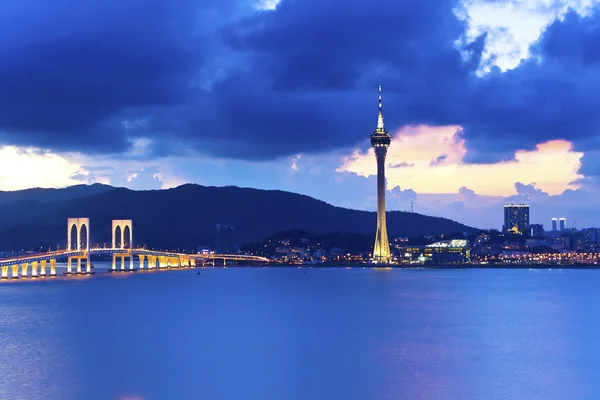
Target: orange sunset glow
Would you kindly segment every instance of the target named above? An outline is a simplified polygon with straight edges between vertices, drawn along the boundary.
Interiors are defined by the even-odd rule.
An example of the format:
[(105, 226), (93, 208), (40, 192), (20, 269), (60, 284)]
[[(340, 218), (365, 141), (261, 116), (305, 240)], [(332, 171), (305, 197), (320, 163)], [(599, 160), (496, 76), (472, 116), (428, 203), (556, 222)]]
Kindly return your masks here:
[[(515, 153), (515, 160), (489, 164), (467, 164), (463, 162), (466, 150), (464, 141), (458, 133), (461, 127), (455, 126), (434, 127), (426, 126), (408, 126), (393, 133), (393, 140), (388, 152), (386, 175), (389, 189), (396, 186), (412, 189), (419, 193), (456, 193), (460, 187), (466, 186), (481, 195), (506, 196), (513, 193), (515, 182), (535, 182), (538, 187), (551, 194), (559, 194), (566, 189), (578, 187), (571, 182), (583, 177), (577, 173), (583, 153), (573, 151), (571, 142), (559, 140), (538, 144), (533, 151), (520, 150)], [(342, 165), (338, 168), (338, 172), (352, 172), (362, 176), (376, 175), (373, 149), (364, 152), (357, 150), (350, 156), (344, 159)]]

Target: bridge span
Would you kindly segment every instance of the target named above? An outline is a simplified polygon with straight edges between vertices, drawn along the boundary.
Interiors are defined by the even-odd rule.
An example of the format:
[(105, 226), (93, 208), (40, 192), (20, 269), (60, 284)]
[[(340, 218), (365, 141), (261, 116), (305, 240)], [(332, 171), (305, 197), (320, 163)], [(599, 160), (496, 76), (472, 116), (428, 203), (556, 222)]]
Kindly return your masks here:
[(112, 255), (112, 263), (109, 272), (132, 272), (137, 270), (134, 266), (134, 259), (139, 258), (139, 270), (159, 270), (175, 268), (191, 268), (209, 265), (215, 266), (217, 261), (222, 261), (224, 266), (229, 261), (239, 261), (265, 263), (271, 262), (266, 258), (257, 256), (237, 254), (199, 254), (181, 253), (133, 247), (133, 231), (132, 220), (112, 220), (112, 248), (100, 247), (90, 248), (90, 229), (89, 218), (69, 218), (67, 226), (67, 248), (54, 251), (31, 253), (5, 258), (0, 258), (1, 279), (15, 279), (29, 277), (37, 277), (56, 276), (56, 266), (57, 260), (67, 260), (67, 269), (66, 274), (93, 274), (94, 270), (91, 263), (91, 255)]

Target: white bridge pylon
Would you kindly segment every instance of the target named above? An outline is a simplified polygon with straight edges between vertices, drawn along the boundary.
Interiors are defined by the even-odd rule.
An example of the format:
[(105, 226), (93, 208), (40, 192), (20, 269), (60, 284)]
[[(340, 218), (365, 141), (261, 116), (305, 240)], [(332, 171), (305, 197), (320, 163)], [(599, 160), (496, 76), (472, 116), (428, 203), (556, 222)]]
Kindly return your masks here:
[(90, 222), (89, 218), (68, 218), (67, 227), (67, 250), (72, 251), (82, 251), (82, 254), (68, 257), (67, 268), (67, 274), (73, 273), (72, 268), (72, 261), (73, 259), (77, 260), (77, 273), (82, 274), (82, 260), (86, 260), (85, 269), (85, 273), (89, 274), (93, 272), (91, 268), (90, 257)]
[[(130, 263), (129, 270), (134, 271), (133, 239), (133, 231), (132, 220), (112, 220), (112, 227), (111, 235), (112, 241), (112, 249), (121, 249), (124, 251), (120, 253), (113, 253), (111, 271), (117, 271), (117, 259), (121, 258), (121, 271), (125, 271), (125, 259), (129, 258)], [(128, 243), (126, 243), (125, 239), (128, 239)]]

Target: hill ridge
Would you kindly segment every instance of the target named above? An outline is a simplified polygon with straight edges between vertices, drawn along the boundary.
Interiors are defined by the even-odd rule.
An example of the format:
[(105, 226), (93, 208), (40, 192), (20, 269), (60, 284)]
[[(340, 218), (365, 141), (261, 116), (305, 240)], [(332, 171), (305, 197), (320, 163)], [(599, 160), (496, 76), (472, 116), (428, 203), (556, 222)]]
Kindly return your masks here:
[[(70, 188), (59, 189), (51, 200), (38, 198), (35, 192), (16, 201), (3, 201), (3, 191), (0, 195), (0, 249), (33, 248), (61, 244), (66, 238), (66, 217), (90, 217), (92, 240), (101, 243), (110, 242), (111, 219), (132, 219), (134, 224), (134, 242), (155, 247), (195, 249), (199, 245), (215, 246), (216, 238), (216, 223), (232, 223), (235, 227), (235, 243), (242, 244), (259, 241), (270, 235), (290, 229), (302, 229), (319, 234), (338, 232), (368, 234), (374, 234), (376, 225), (376, 213), (339, 207), (309, 196), (280, 190), (267, 190), (250, 188), (206, 186), (195, 184), (185, 184), (171, 189), (142, 191), (106, 186), (79, 186), (74, 190)], [(428, 216), (401, 211), (388, 211), (388, 234), (393, 237), (476, 231), (475, 229), (445, 218)], [(18, 226), (25, 227), (38, 226), (33, 232), (20, 231)]]

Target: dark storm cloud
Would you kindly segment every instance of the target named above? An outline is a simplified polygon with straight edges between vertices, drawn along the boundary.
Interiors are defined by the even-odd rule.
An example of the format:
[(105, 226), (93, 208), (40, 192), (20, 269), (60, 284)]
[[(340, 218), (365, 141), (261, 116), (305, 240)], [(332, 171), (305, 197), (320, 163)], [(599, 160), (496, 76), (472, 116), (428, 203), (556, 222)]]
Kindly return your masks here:
[(548, 27), (538, 42), (531, 50), (537, 60), (533, 58), (523, 62), (515, 69), (502, 73), (495, 71), (484, 77), (476, 79), (468, 107), (468, 114), (462, 123), (464, 128), (463, 137), (466, 141), (467, 153), (466, 162), (494, 162), (504, 159), (512, 159), (516, 149), (533, 149), (536, 144), (549, 140), (562, 139), (573, 141), (576, 150), (600, 149), (598, 137), (600, 122), (600, 97), (596, 96), (600, 88), (600, 75), (598, 71), (600, 52), (597, 42), (600, 32), (600, 10), (597, 6), (589, 17), (583, 18), (571, 11), (563, 21), (556, 21)]
[[(454, 42), (465, 29), (452, 12), (454, 2), (450, 0), (436, 0), (425, 2), (419, 0), (379, 1), (376, 8), (370, 0), (335, 1), (311, 0), (283, 0), (275, 11), (258, 14), (229, 25), (222, 30), (225, 41), (235, 51), (246, 55), (245, 62), (213, 88), (218, 114), (221, 118), (218, 129), (204, 121), (193, 130), (214, 136), (211, 141), (201, 145), (215, 152), (232, 156), (262, 158), (306, 152), (314, 152), (352, 145), (364, 140), (374, 128), (376, 117), (376, 85), (378, 76), (384, 80), (384, 106), (388, 126), (395, 127), (404, 123), (447, 121), (451, 113), (439, 106), (439, 115), (425, 115), (425, 110), (435, 102), (449, 104), (453, 85), (468, 76), (473, 66), (464, 63), (454, 47)], [(434, 68), (438, 63), (445, 66), (442, 72)], [(449, 89), (445, 95), (441, 89)]]
[(490, 162), (512, 158), (516, 149), (530, 149), (540, 142), (552, 139), (569, 139), (580, 149), (600, 148), (597, 137), (600, 79), (597, 71), (600, 52), (594, 44), (600, 20), (598, 9), (587, 19), (572, 14), (550, 26), (532, 52), (541, 60), (524, 61), (519, 67), (504, 73), (495, 70), (483, 77), (476, 76), (486, 35), (457, 50), (455, 43), (464, 38), (465, 26), (455, 17), (456, 0), (380, 0), (375, 8), (371, 0), (283, 0), (274, 11), (258, 12), (252, 7), (259, 1), (209, 0), (109, 0), (98, 2), (45, 1), (43, 9), (36, 0), (23, 0), (12, 4), (0, 18), (5, 35), (0, 43), (0, 140), (6, 144), (34, 145), (59, 150), (81, 150), (89, 152), (126, 151), (134, 138), (147, 137), (153, 140), (150, 149), (155, 156), (198, 151), (214, 155), (248, 159), (266, 159), (308, 152), (326, 151), (363, 142), (376, 123), (376, 79), (383, 79), (385, 121), (390, 130), (406, 124), (454, 124), (463, 126), (467, 162)]
[[(179, 105), (188, 101), (192, 98), (189, 88), (192, 77), (205, 62), (210, 50), (208, 33), (198, 29), (198, 25), (207, 23), (199, 11), (199, 3), (191, 0), (168, 1), (156, 0), (116, 0), (77, 2), (62, 0), (48, 0), (42, 3), (34, 0), (23, 0), (2, 8), (1, 23), (4, 37), (0, 44), (0, 129), (3, 141), (19, 144), (30, 144), (58, 149), (74, 149), (90, 151), (120, 151), (128, 146), (127, 134), (119, 114), (139, 107)], [(205, 2), (204, 7), (228, 2)], [(147, 117), (133, 112), (135, 118)]]
[[(375, 8), (369, 0), (353, 0), (345, 2), (314, 0), (284, 0), (273, 12), (249, 12), (254, 1), (116, 1), (73, 3), (66, 0), (48, 0), (41, 9), (37, 1), (27, 0), (11, 5), (1, 22), (8, 33), (0, 45), (0, 138), (5, 143), (41, 146), (61, 150), (78, 150), (104, 152), (125, 150), (133, 137), (147, 136), (155, 139), (154, 151), (159, 155), (196, 149), (209, 153), (244, 158), (269, 158), (354, 144), (371, 132), (375, 123), (376, 79), (381, 76), (390, 83), (390, 116), (402, 111), (388, 120), (392, 127), (405, 122), (420, 122), (427, 108), (422, 99), (444, 101), (424, 88), (431, 85), (442, 88), (453, 87), (456, 75), (467, 76), (472, 66), (464, 64), (452, 44), (463, 32), (463, 25), (453, 16), (453, 0), (382, 1)], [(439, 106), (441, 116), (430, 117), (431, 123), (451, 115)], [(398, 92), (420, 93), (417, 103)], [(434, 68), (436, 62), (446, 66), (442, 72)]]

